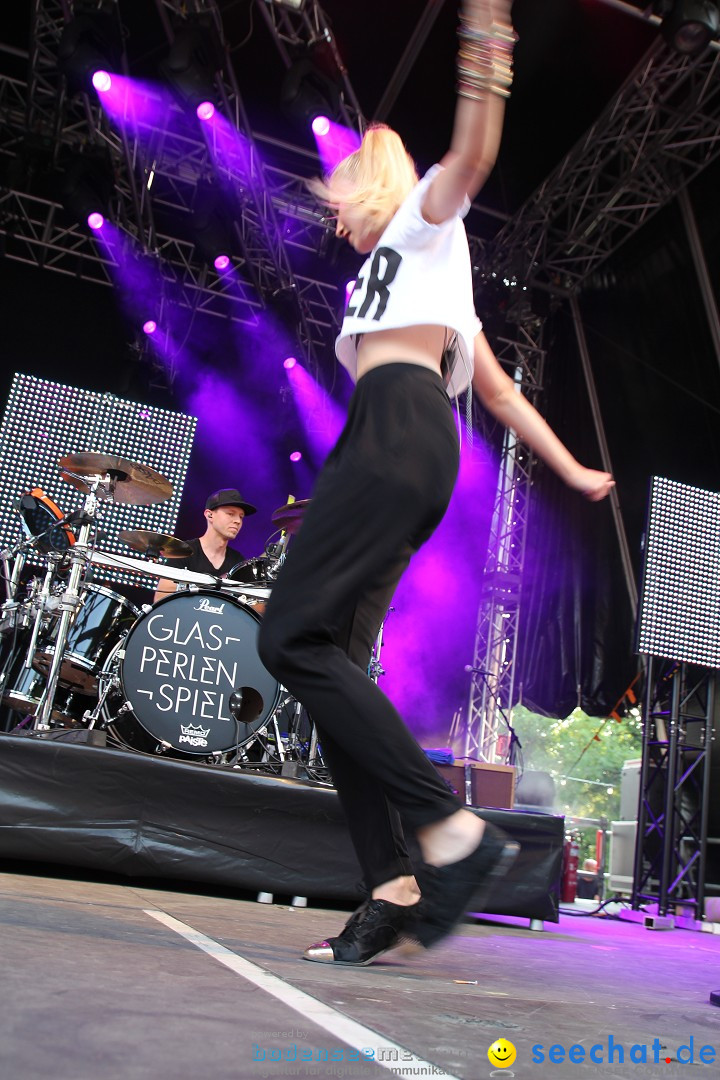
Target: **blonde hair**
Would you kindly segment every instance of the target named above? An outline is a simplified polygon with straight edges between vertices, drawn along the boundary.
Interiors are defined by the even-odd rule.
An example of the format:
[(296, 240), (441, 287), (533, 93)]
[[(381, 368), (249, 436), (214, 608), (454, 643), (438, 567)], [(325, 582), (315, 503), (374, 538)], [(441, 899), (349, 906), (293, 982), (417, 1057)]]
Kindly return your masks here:
[(378, 224), (383, 224), (389, 221), (418, 181), (416, 168), (399, 135), (387, 125), (378, 124), (368, 128), (358, 149), (342, 160), (324, 180), (312, 180), (307, 183), (317, 197), (327, 204), (337, 206), (341, 202), (353, 205), (363, 204), (369, 219)]

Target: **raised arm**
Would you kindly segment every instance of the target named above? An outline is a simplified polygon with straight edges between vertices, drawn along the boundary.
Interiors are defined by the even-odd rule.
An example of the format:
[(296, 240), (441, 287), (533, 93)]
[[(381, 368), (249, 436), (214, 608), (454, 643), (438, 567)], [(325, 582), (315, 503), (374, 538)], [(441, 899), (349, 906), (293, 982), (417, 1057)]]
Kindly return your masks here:
[(440, 163), (445, 167), (434, 179), (425, 197), (422, 211), (425, 219), (436, 224), (445, 221), (460, 210), (466, 198), (472, 200), (481, 188), (495, 164), (501, 137), (506, 99), (509, 95), (512, 78), (512, 50), (516, 39), (510, 18), (511, 0), (463, 0), (460, 9), (459, 48), (457, 67), (457, 84), (458, 96), (451, 147)]
[(517, 433), (568, 486), (580, 492), (592, 501), (599, 501), (608, 495), (615, 483), (610, 474), (584, 467), (572, 455), (529, 401), (518, 392), (513, 382), (500, 366), (484, 334), (480, 331), (475, 338), (473, 388), (483, 404), (497, 419)]

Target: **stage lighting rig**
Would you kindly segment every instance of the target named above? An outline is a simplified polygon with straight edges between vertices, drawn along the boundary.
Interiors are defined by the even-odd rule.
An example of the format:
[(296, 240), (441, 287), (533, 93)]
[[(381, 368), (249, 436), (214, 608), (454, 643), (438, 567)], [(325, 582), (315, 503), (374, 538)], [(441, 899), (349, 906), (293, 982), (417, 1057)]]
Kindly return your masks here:
[(655, 11), (662, 19), (661, 32), (670, 45), (679, 53), (692, 56), (701, 54), (717, 36), (720, 25), (720, 6), (717, 0), (656, 0)]
[(96, 230), (102, 227), (105, 219), (109, 214), (114, 187), (114, 175), (111, 163), (106, 154), (93, 152), (72, 157), (65, 168), (61, 184), (61, 197), (64, 205), (73, 218), (80, 222), (86, 222), (91, 229)]
[(98, 70), (115, 71), (119, 69), (122, 50), (120, 25), (114, 0), (90, 3), (76, 2), (74, 6), (74, 16), (63, 28), (58, 47), (58, 67), (66, 79), (71, 93), (91, 90), (93, 76)]
[(339, 119), (340, 105), (340, 87), (322, 68), (324, 58), (316, 49), (313, 56), (305, 55), (295, 60), (286, 73), (281, 89), (281, 105), (285, 114), (309, 135), (313, 125), (320, 117), (335, 120)]
[(217, 102), (215, 79), (218, 72), (222, 70), (224, 62), (224, 50), (214, 26), (201, 16), (181, 23), (175, 30), (175, 36), (166, 58), (160, 63), (160, 70), (181, 104), (196, 111), (200, 119), (209, 119)]
[(196, 189), (192, 218), (192, 231), (198, 252), (207, 263), (213, 265), (219, 274), (229, 269), (232, 261), (231, 254), (234, 237), (231, 211), (224, 204), (222, 193), (211, 181), (201, 181)]
[(295, 11), (301, 11), (305, 4), (305, 0), (265, 0), (272, 5), (280, 7), (286, 7)]

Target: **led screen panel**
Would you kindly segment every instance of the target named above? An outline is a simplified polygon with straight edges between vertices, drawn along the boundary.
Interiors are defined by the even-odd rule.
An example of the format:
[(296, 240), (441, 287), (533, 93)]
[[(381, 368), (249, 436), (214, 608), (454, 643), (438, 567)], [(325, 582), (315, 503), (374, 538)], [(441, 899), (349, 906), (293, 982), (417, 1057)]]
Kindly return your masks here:
[[(127, 400), (109, 393), (99, 393), (22, 374), (15, 374), (0, 430), (0, 545), (10, 553), (26, 536), (17, 506), (21, 497), (39, 487), (64, 515), (83, 509), (84, 495), (61, 477), (58, 462), (68, 454), (92, 452), (121, 457), (155, 470), (172, 483), (173, 495), (169, 500), (147, 506), (102, 501), (98, 512), (96, 546), (103, 551), (139, 557), (118, 535), (121, 530), (140, 529), (173, 534), (197, 421), (195, 417)], [(94, 580), (154, 588), (154, 581), (130, 572), (96, 567), (93, 572)], [(32, 565), (43, 566), (42, 552), (30, 547), (27, 561)]]
[(708, 491), (659, 477), (652, 477), (644, 555), (643, 584), (638, 623), (638, 651), (651, 655), (720, 669), (720, 493)]

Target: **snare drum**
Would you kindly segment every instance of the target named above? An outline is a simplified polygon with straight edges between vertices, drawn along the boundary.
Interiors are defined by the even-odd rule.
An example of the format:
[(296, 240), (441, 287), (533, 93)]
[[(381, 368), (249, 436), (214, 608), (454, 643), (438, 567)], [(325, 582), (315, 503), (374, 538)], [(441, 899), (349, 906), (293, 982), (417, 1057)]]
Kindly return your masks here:
[(170, 594), (137, 620), (124, 641), (108, 657), (101, 681), (115, 687), (108, 695), (105, 706), (108, 728), (123, 743), (133, 749), (176, 756), (207, 757), (241, 748), (266, 726), (280, 698), (281, 686), (262, 665), (256, 648), (260, 622), (254, 611), (226, 594), (210, 590)]
[[(113, 648), (122, 638), (139, 614), (139, 610), (123, 596), (103, 586), (85, 584), (81, 593), (80, 606), (74, 617), (69, 630), (64, 657), (60, 668), (59, 683), (82, 694), (93, 695), (97, 693), (98, 677), (105, 661)], [(58, 634), (56, 621), (33, 658), (33, 666), (45, 674), (50, 670), (55, 650), (53, 640)]]
[(236, 564), (228, 571), (227, 578), (234, 582), (261, 587), (271, 587), (277, 577), (280, 565), (278, 559), (265, 556), (259, 556)]

